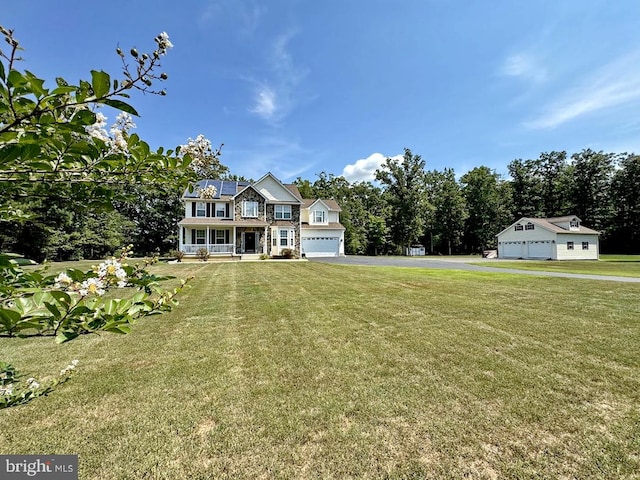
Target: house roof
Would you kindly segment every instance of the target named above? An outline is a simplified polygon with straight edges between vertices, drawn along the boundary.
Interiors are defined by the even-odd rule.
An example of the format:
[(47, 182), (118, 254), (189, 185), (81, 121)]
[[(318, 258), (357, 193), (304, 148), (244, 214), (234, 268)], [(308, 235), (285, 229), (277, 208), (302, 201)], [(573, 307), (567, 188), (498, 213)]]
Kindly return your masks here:
[(178, 225), (183, 226), (205, 226), (228, 227), (238, 226), (247, 227), (264, 227), (269, 226), (267, 222), (257, 219), (248, 219), (236, 221), (230, 219), (210, 218), (205, 218), (201, 217), (195, 218), (192, 217), (188, 218), (184, 218), (178, 222)]
[(330, 230), (334, 230), (338, 229), (341, 230), (345, 230), (345, 227), (341, 224), (337, 222), (332, 222), (327, 224), (317, 225), (318, 224), (311, 225), (307, 222), (303, 222), (302, 225), (302, 229), (307, 229)]
[(285, 187), (297, 198), (302, 201), (303, 201), (302, 197), (296, 184), (284, 184)]
[(204, 179), (197, 182), (193, 191), (189, 192), (188, 188), (183, 194), (183, 198), (200, 198), (198, 192), (199, 190), (209, 186), (214, 186), (216, 190), (216, 194), (212, 199), (228, 199), (234, 196), (238, 192), (248, 186), (251, 182), (243, 181), (219, 180), (210, 179)]
[(567, 222), (578, 217), (572, 216), (565, 216), (561, 217), (539, 218), (523, 217), (513, 223), (496, 235), (498, 236), (510, 229), (515, 225), (520, 223), (525, 224), (529, 222), (540, 227), (552, 232), (562, 234), (588, 234), (599, 235), (599, 232), (583, 226), (581, 223), (579, 228), (570, 230), (557, 225), (557, 223)]
[(324, 203), (329, 210), (341, 212), (341, 208), (335, 200), (331, 199), (303, 199), (302, 208), (307, 209), (314, 205), (315, 203), (320, 202)]

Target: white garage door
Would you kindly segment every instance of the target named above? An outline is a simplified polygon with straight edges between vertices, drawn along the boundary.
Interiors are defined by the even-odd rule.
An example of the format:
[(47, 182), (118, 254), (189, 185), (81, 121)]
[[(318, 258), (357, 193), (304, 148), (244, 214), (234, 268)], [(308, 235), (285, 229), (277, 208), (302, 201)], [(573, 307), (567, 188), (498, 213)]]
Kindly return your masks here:
[(306, 257), (318, 257), (339, 256), (339, 237), (302, 237), (302, 248)]
[(552, 258), (552, 244), (550, 240), (548, 241), (535, 241), (529, 242), (528, 247), (528, 258), (534, 258), (547, 259)]
[(503, 242), (499, 247), (499, 258), (518, 258), (522, 257), (522, 246), (521, 242)]

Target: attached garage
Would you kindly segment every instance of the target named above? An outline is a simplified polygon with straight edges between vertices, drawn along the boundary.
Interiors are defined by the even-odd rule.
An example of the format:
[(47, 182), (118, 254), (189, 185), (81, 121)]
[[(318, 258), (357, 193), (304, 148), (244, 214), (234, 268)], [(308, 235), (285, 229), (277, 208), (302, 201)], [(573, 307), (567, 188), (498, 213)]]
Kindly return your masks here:
[(340, 255), (340, 244), (341, 236), (329, 236), (325, 234), (324, 236), (302, 236), (302, 250), (306, 257), (332, 257)]

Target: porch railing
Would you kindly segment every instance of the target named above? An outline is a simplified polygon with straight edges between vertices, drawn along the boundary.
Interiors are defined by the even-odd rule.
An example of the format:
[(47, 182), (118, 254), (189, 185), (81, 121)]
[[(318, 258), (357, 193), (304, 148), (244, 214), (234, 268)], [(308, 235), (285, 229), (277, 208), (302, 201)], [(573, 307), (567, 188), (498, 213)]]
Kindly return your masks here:
[(183, 244), (181, 248), (186, 254), (196, 254), (200, 248), (206, 248), (210, 254), (232, 254), (234, 251), (234, 244), (211, 244), (207, 245), (203, 244)]

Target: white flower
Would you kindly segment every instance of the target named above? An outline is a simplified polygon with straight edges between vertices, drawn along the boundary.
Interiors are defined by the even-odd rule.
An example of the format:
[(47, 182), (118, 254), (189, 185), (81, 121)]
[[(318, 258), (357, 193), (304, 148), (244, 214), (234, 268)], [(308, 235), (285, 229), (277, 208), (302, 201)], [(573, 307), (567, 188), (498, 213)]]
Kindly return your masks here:
[(104, 283), (100, 279), (96, 278), (90, 278), (82, 282), (80, 286), (79, 292), (82, 297), (86, 296), (91, 293), (100, 296), (105, 293), (104, 287)]
[(128, 284), (127, 281), (123, 280), (117, 283), (117, 287), (119, 288), (123, 288), (127, 287)]
[(208, 186), (199, 190), (199, 194), (200, 198), (205, 199), (211, 199), (215, 198), (217, 191), (216, 187), (213, 185), (208, 185)]
[(69, 286), (73, 281), (65, 272), (61, 272), (55, 279), (55, 283), (53, 287), (58, 288)]
[(40, 384), (33, 378), (28, 378), (26, 382), (29, 389), (34, 390), (39, 388), (40, 386)]
[(0, 386), (0, 395), (11, 396), (13, 392), (13, 384), (9, 384), (5, 386)]
[(107, 117), (102, 114), (99, 111), (96, 115), (96, 121), (93, 125), (85, 127), (86, 132), (92, 137), (99, 139), (107, 143), (111, 141), (105, 129)]
[(173, 47), (173, 44), (169, 41), (169, 37), (167, 33), (165, 32), (161, 32), (155, 39), (155, 40), (158, 45), (160, 54), (165, 54), (167, 50)]

